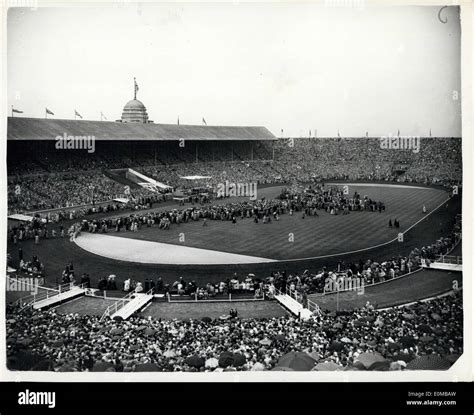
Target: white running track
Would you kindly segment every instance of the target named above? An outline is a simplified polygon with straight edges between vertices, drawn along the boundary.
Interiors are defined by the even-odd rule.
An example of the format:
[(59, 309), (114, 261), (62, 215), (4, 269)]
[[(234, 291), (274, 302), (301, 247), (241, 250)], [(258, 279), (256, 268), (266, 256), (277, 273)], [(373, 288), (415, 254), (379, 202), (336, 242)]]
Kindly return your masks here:
[(277, 262), (272, 259), (237, 254), (191, 247), (127, 238), (102, 234), (83, 233), (75, 238), (75, 242), (78, 246), (87, 251), (97, 255), (116, 260), (148, 264), (198, 265), (205, 265), (214, 264), (218, 265), (227, 264), (241, 264)]

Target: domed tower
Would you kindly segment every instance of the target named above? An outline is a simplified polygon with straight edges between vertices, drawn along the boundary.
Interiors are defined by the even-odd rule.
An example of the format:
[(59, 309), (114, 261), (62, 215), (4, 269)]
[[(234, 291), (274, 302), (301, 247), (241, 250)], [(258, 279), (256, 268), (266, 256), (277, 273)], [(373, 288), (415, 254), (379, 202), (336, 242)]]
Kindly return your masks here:
[(144, 123), (148, 123), (148, 116), (146, 108), (142, 102), (136, 99), (137, 92), (138, 90), (138, 86), (134, 77), (134, 99), (127, 102), (123, 110), (121, 120), (125, 123), (129, 122)]

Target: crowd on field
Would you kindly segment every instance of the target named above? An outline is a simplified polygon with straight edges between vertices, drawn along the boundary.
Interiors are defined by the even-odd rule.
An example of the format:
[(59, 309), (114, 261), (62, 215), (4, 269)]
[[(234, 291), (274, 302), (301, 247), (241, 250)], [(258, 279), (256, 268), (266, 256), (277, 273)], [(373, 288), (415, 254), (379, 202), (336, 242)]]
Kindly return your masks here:
[(161, 229), (169, 229), (173, 223), (177, 225), (191, 221), (203, 221), (204, 227), (207, 220), (231, 221), (236, 224), (237, 219), (250, 219), (257, 223), (261, 222), (264, 224), (279, 220), (281, 215), (286, 214), (292, 215), (299, 212), (305, 215), (317, 215), (317, 210), (324, 210), (332, 214), (345, 213), (364, 210), (373, 211), (380, 211), (385, 210), (384, 202), (371, 200), (367, 196), (363, 198), (356, 192), (352, 196), (344, 194), (344, 191), (336, 187), (329, 187), (322, 185), (308, 187), (308, 192), (283, 192), (280, 199), (245, 200), (241, 202), (228, 203), (217, 205), (208, 204), (199, 206), (192, 206), (187, 208), (135, 213), (127, 216), (111, 217), (82, 221), (81, 230), (94, 233), (99, 233), (129, 231), (136, 232), (143, 227), (157, 227)]

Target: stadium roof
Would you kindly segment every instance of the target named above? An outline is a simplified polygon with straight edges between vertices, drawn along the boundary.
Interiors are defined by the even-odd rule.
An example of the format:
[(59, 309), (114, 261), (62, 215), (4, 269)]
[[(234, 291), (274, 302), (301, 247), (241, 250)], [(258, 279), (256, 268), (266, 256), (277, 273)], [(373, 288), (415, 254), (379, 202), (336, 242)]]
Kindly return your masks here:
[(181, 139), (190, 140), (275, 140), (276, 138), (266, 127), (211, 126), (141, 123), (127, 123), (104, 121), (73, 120), (9, 117), (7, 136), (9, 140), (53, 140), (58, 136), (94, 136), (96, 140), (135, 140), (140, 141), (145, 140), (177, 140)]

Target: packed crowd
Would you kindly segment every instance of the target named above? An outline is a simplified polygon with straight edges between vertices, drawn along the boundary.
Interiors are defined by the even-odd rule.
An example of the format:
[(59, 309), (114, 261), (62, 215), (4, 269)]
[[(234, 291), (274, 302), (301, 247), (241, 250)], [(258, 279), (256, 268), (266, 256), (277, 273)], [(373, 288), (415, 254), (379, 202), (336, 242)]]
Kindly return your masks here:
[[(436, 362), (438, 369), (447, 369), (463, 352), (463, 325), (462, 294), (456, 293), (449, 296), (407, 306), (378, 311), (368, 304), (364, 308), (349, 312), (327, 313), (306, 322), (290, 316), (265, 319), (242, 319), (235, 317), (225, 320), (204, 318), (200, 320), (172, 321), (154, 320), (140, 316), (133, 316), (127, 321), (108, 320), (105, 324), (98, 317), (73, 314), (60, 314), (55, 311), (35, 311), (30, 309), (18, 314), (14, 307), (7, 307), (7, 353), (9, 367), (15, 367), (17, 357), (26, 351), (42, 358), (35, 370), (74, 371), (181, 371), (266, 370), (288, 368), (281, 357), (290, 352), (306, 353), (311, 359), (308, 367), (298, 370), (400, 370), (420, 367), (420, 358), (428, 355)], [(366, 361), (367, 354), (378, 357), (371, 361)]]
[(381, 201), (373, 200), (367, 196), (361, 198), (360, 194), (356, 192), (352, 195), (343, 187), (331, 186), (326, 186), (323, 184), (315, 184), (305, 188), (296, 184), (290, 188), (284, 188), (281, 193), (280, 198), (287, 201), (301, 200), (302, 208), (307, 215), (317, 215), (317, 210), (323, 210), (335, 215), (340, 213), (347, 214), (353, 211), (363, 211), (380, 212), (385, 211), (385, 204)]
[(101, 173), (90, 174), (78, 173), (67, 173), (65, 174), (50, 174), (35, 176), (31, 176), (9, 181), (8, 186), (9, 213), (66, 208), (87, 205), (94, 205), (103, 202), (109, 202), (116, 198), (125, 198), (149, 196), (151, 192), (143, 188), (126, 189), (124, 185), (118, 183)]
[(322, 180), (366, 180), (389, 181), (429, 184), (452, 185), (459, 184), (462, 178), (461, 140), (457, 138), (420, 138), (419, 152), (415, 152), (411, 149), (383, 149), (378, 138), (300, 138), (298, 139), (283, 139), (278, 141), (275, 147), (275, 161), (272, 167), (284, 181), (309, 181), (313, 179)]
[[(166, 184), (183, 190), (187, 190), (198, 187), (215, 189), (219, 183), (225, 183), (226, 179), (234, 183), (245, 183), (256, 182), (260, 184), (277, 182), (278, 181), (269, 174), (268, 163), (263, 161), (255, 161), (249, 162), (245, 161), (231, 162), (225, 162), (195, 163), (182, 164), (171, 166), (154, 166), (141, 168), (141, 171), (155, 179)], [(193, 177), (191, 180), (186, 177)]]
[[(172, 283), (165, 283), (161, 277), (154, 278), (146, 278), (143, 283), (132, 278), (128, 278), (123, 282), (122, 291), (127, 292), (147, 292), (152, 289), (154, 293), (163, 293), (166, 295), (188, 296), (193, 299), (198, 300), (204, 300), (211, 299), (219, 295), (238, 294), (251, 294), (255, 298), (263, 298), (266, 294), (268, 299), (272, 292), (270, 279), (263, 280), (250, 273), (244, 278), (240, 279), (236, 274), (231, 278), (215, 283), (207, 283), (201, 286), (197, 284), (195, 280), (187, 281), (182, 277), (176, 280)], [(98, 289), (117, 289), (115, 284), (115, 288), (111, 288), (110, 284), (105, 284), (104, 281), (109, 281), (110, 277), (102, 279), (102, 288), (99, 281)], [(112, 276), (114, 281), (116, 276)]]
[[(57, 160), (44, 159), (40, 165), (49, 167), (48, 173), (44, 169), (42, 174), (32, 174), (28, 166), (40, 164), (9, 162), (8, 203), (9, 213), (76, 206), (112, 200), (117, 197), (126, 197), (123, 185), (107, 177), (98, 169), (132, 167), (139, 171), (175, 188), (185, 191), (197, 187), (205, 187), (211, 190), (228, 180), (234, 183), (284, 183), (335, 180), (369, 180), (435, 184), (448, 186), (460, 184), (462, 177), (461, 140), (456, 138), (421, 138), (419, 153), (408, 150), (391, 150), (381, 148), (379, 139), (375, 138), (300, 138), (296, 139), (280, 139), (274, 143), (274, 161), (270, 161), (270, 143), (255, 143), (258, 149), (249, 154), (248, 149), (233, 150), (234, 158), (224, 157), (230, 150), (224, 145), (213, 148), (211, 157), (204, 152), (198, 162), (177, 156), (164, 160), (158, 159), (146, 151), (132, 161), (125, 149), (121, 157), (89, 156), (74, 156), (65, 163), (59, 154)], [(151, 193), (146, 189), (133, 189), (134, 196), (145, 196)], [(202, 176), (211, 178), (189, 180), (187, 176)], [(178, 152), (170, 149), (171, 154)], [(18, 167), (25, 165), (25, 170)], [(167, 154), (161, 153), (160, 158)]]

